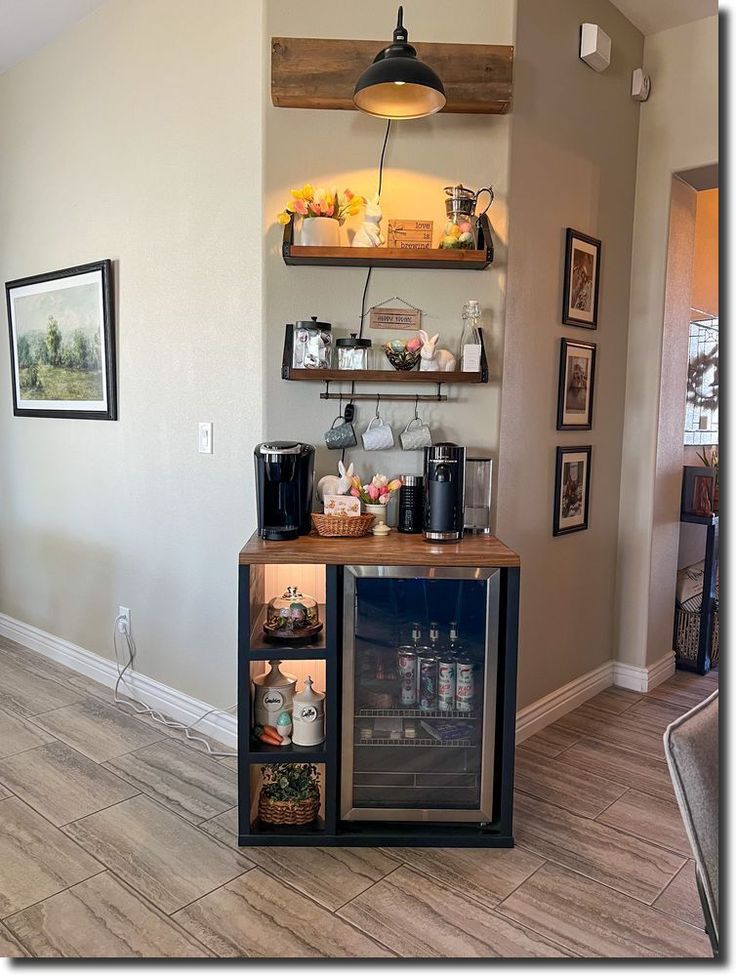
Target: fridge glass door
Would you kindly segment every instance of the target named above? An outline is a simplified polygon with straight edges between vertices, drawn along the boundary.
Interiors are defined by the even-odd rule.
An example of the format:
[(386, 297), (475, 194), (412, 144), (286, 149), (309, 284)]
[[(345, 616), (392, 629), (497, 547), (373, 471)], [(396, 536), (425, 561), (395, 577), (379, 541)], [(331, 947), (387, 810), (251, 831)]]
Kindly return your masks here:
[(345, 820), (490, 822), (492, 815), (492, 799), (500, 569), (346, 566), (343, 657), (343, 754), (341, 814)]

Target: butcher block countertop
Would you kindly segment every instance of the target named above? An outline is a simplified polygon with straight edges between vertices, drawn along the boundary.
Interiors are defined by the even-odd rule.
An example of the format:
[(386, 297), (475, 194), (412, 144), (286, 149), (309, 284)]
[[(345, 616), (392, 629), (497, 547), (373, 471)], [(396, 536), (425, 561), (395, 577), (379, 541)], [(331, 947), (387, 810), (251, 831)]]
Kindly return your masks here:
[(370, 535), (360, 538), (325, 538), (312, 533), (292, 541), (264, 541), (254, 534), (239, 553), (239, 564), (286, 563), (292, 564), (369, 565), (427, 565), (473, 567), (520, 567), (520, 557), (496, 537), (487, 535), (469, 535), (459, 542), (446, 543), (426, 542), (422, 535), (408, 535), (393, 531), (383, 538)]

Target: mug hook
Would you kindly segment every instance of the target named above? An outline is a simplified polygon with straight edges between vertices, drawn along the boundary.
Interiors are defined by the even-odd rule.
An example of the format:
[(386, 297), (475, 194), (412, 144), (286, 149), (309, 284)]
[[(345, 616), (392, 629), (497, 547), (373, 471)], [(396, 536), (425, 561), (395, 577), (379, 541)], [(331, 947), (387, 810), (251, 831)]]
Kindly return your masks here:
[(380, 419), (380, 392), (378, 395), (377, 393), (376, 412), (376, 417)]

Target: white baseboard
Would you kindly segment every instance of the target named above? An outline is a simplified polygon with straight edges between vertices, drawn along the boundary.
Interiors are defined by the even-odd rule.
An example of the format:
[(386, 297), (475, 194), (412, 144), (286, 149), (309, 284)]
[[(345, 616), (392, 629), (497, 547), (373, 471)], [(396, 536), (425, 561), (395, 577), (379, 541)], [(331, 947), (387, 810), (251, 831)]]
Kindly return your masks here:
[[(0, 634), (107, 687), (114, 687), (118, 675), (116, 663), (31, 625), (14, 619), (4, 614), (0, 614)], [(126, 683), (140, 701), (160, 711), (165, 715), (183, 723), (190, 724), (210, 710), (212, 706), (142, 674), (129, 670), (126, 674)], [(237, 748), (237, 718), (231, 714), (215, 713), (209, 715), (197, 724), (197, 730), (232, 748)]]
[(609, 661), (573, 680), (533, 703), (517, 711), (516, 728), (517, 742), (523, 741), (565, 715), (613, 684), (614, 663)]
[(615, 686), (645, 693), (652, 690), (675, 673), (675, 656), (673, 651), (669, 651), (651, 665), (642, 668), (619, 662), (614, 662), (613, 682)]

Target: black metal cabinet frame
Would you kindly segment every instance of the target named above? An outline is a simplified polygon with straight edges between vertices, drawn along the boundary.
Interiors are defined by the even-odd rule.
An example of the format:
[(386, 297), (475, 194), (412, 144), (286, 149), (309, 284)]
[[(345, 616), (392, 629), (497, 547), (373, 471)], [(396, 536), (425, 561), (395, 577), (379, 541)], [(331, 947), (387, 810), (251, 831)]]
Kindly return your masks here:
[[(493, 821), (485, 826), (463, 823), (424, 823), (345, 821), (339, 819), (340, 787), (340, 747), (343, 739), (341, 697), (342, 680), (343, 566), (326, 565), (325, 646), (292, 650), (251, 646), (250, 590), (251, 565), (239, 565), (238, 598), (238, 845), (391, 846), (513, 847), (512, 826), (520, 570), (515, 567), (501, 567), (494, 771)], [(326, 665), (325, 710), (327, 737), (325, 743), (315, 748), (256, 746), (251, 738), (250, 662), (272, 658), (277, 654), (283, 661), (323, 659)], [(300, 827), (262, 827), (251, 822), (251, 767), (268, 762), (312, 762), (324, 765), (324, 828)]]

